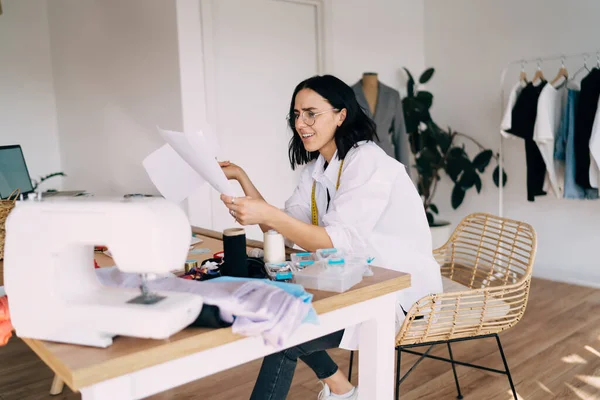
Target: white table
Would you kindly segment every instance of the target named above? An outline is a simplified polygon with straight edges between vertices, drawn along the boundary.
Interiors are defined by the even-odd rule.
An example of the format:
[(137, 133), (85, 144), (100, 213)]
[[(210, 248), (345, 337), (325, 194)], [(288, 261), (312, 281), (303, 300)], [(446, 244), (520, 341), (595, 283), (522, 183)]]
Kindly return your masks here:
[[(23, 338), (24, 342), (74, 391), (81, 391), (83, 400), (121, 400), (140, 399), (231, 368), (281, 350), (265, 345), (261, 337), (246, 337), (233, 334), (231, 329), (188, 328), (165, 340), (149, 340), (126, 337), (116, 337), (110, 347), (103, 349), (35, 340)], [(303, 324), (285, 346), (290, 347), (351, 326), (360, 325), (359, 389), (360, 399), (377, 400), (392, 400), (394, 387), (395, 292), (410, 287), (410, 275), (373, 266), (374, 274), (344, 293), (336, 293), (308, 290), (314, 295), (313, 305), (319, 317), (320, 325)], [(218, 251), (223, 242), (213, 238), (205, 237), (201, 245)], [(100, 265), (111, 263), (98, 254), (97, 259)]]

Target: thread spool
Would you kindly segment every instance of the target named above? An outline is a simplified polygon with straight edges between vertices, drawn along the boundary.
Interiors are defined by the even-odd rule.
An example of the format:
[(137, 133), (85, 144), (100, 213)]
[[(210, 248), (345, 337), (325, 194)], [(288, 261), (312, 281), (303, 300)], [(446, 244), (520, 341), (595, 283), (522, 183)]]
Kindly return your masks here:
[(283, 236), (274, 230), (270, 230), (264, 233), (264, 263), (278, 263), (285, 262), (285, 244)]
[(221, 275), (225, 276), (244, 277), (248, 277), (248, 272), (246, 246), (246, 239), (245, 230), (241, 228), (230, 228), (223, 231), (223, 240), (224, 260), (221, 266)]

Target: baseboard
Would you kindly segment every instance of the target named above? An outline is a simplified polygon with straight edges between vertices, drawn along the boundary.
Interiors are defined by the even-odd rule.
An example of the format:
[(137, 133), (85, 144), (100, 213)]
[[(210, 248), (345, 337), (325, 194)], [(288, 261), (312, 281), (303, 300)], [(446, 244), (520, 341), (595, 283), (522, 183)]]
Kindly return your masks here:
[(533, 277), (582, 286), (596, 288), (600, 288), (600, 270), (596, 272), (591, 272), (585, 273), (574, 268), (567, 270), (559, 268), (546, 266), (541, 267), (537, 265), (534, 268)]

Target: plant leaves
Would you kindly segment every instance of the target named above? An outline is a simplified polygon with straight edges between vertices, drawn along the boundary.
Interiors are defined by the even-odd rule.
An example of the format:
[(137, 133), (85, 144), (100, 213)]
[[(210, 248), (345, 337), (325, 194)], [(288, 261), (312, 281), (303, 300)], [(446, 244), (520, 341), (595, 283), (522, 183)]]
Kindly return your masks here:
[(474, 158), (473, 163), (474, 167), (481, 172), (484, 172), (485, 169), (488, 165), (493, 155), (493, 154), (492, 150), (485, 150), (481, 152)]
[(462, 171), (463, 171), (467, 168), (471, 167), (471, 163), (463, 149), (459, 147), (452, 147), (448, 152), (448, 156), (446, 160), (446, 171), (452, 180), (456, 183)]
[(414, 83), (414, 79), (412, 75), (409, 70), (405, 67), (403, 67), (403, 68), (407, 74), (410, 81), (411, 79)]
[(429, 208), (433, 213), (438, 214), (439, 214), (439, 211), (436, 205), (435, 204), (431, 204), (430, 203)]
[(402, 68), (406, 71), (406, 72), (408, 76), (407, 89), (407, 96), (412, 98), (413, 96), (414, 98), (414, 91), (415, 81), (412, 75), (409, 70), (405, 67)]
[(428, 68), (422, 73), (419, 79), (419, 81), (421, 84), (425, 84), (426, 83), (430, 80), (434, 73), (434, 68)]
[[(499, 170), (501, 169), (497, 165), (493, 172), (493, 180), (496, 186), (499, 187)], [(502, 185), (503, 187), (506, 185), (507, 179), (507, 175), (504, 169), (503, 168), (502, 175)]]
[(433, 214), (427, 211), (426, 214), (429, 226), (433, 225), (434, 219)]
[(463, 172), (458, 183), (464, 190), (466, 190), (472, 187), (475, 183), (478, 176), (477, 172), (475, 170), (472, 166), (470, 166), (463, 169)]
[(414, 154), (418, 153), (420, 148), (420, 137), (418, 133), (416, 132), (411, 132), (413, 133), (409, 133), (409, 141), (411, 148), (411, 152)]
[(447, 153), (451, 145), (452, 139), (451, 135), (446, 132), (438, 127), (433, 123), (431, 123), (431, 127), (435, 134), (438, 145), (443, 154)]
[(428, 181), (433, 175), (433, 172), (430, 153), (426, 149), (420, 153), (416, 160), (417, 167), (419, 172), (423, 177), (423, 179)]
[(405, 120), (405, 126), (408, 133), (418, 132), (418, 128), (420, 120), (420, 103), (413, 97), (405, 97), (402, 101)]
[(480, 176), (477, 174), (476, 173), (475, 186), (478, 194), (479, 193), (480, 193), (482, 186), (482, 182)]
[(463, 189), (460, 185), (461, 184), (456, 184), (453, 189), (451, 196), (451, 204), (453, 208), (453, 209), (457, 209), (462, 203), (464, 199), (465, 195), (465, 191)]
[(416, 96), (416, 97), (422, 104), (424, 108), (424, 109), (429, 110), (432, 105), (433, 101), (433, 94), (427, 91), (419, 91)]

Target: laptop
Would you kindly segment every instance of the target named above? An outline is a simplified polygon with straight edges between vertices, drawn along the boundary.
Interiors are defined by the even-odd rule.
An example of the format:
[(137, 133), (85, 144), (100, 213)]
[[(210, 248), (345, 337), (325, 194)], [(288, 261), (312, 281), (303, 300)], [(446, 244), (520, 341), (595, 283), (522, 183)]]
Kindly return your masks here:
[[(34, 190), (26, 162), (20, 145), (9, 145), (7, 146), (0, 146), (0, 199), (6, 199), (12, 194), (15, 189), (19, 189), (25, 199), (29, 193), (34, 193)], [(44, 192), (41, 198), (60, 196), (78, 196), (85, 193), (85, 191), (59, 191), (57, 192)]]

